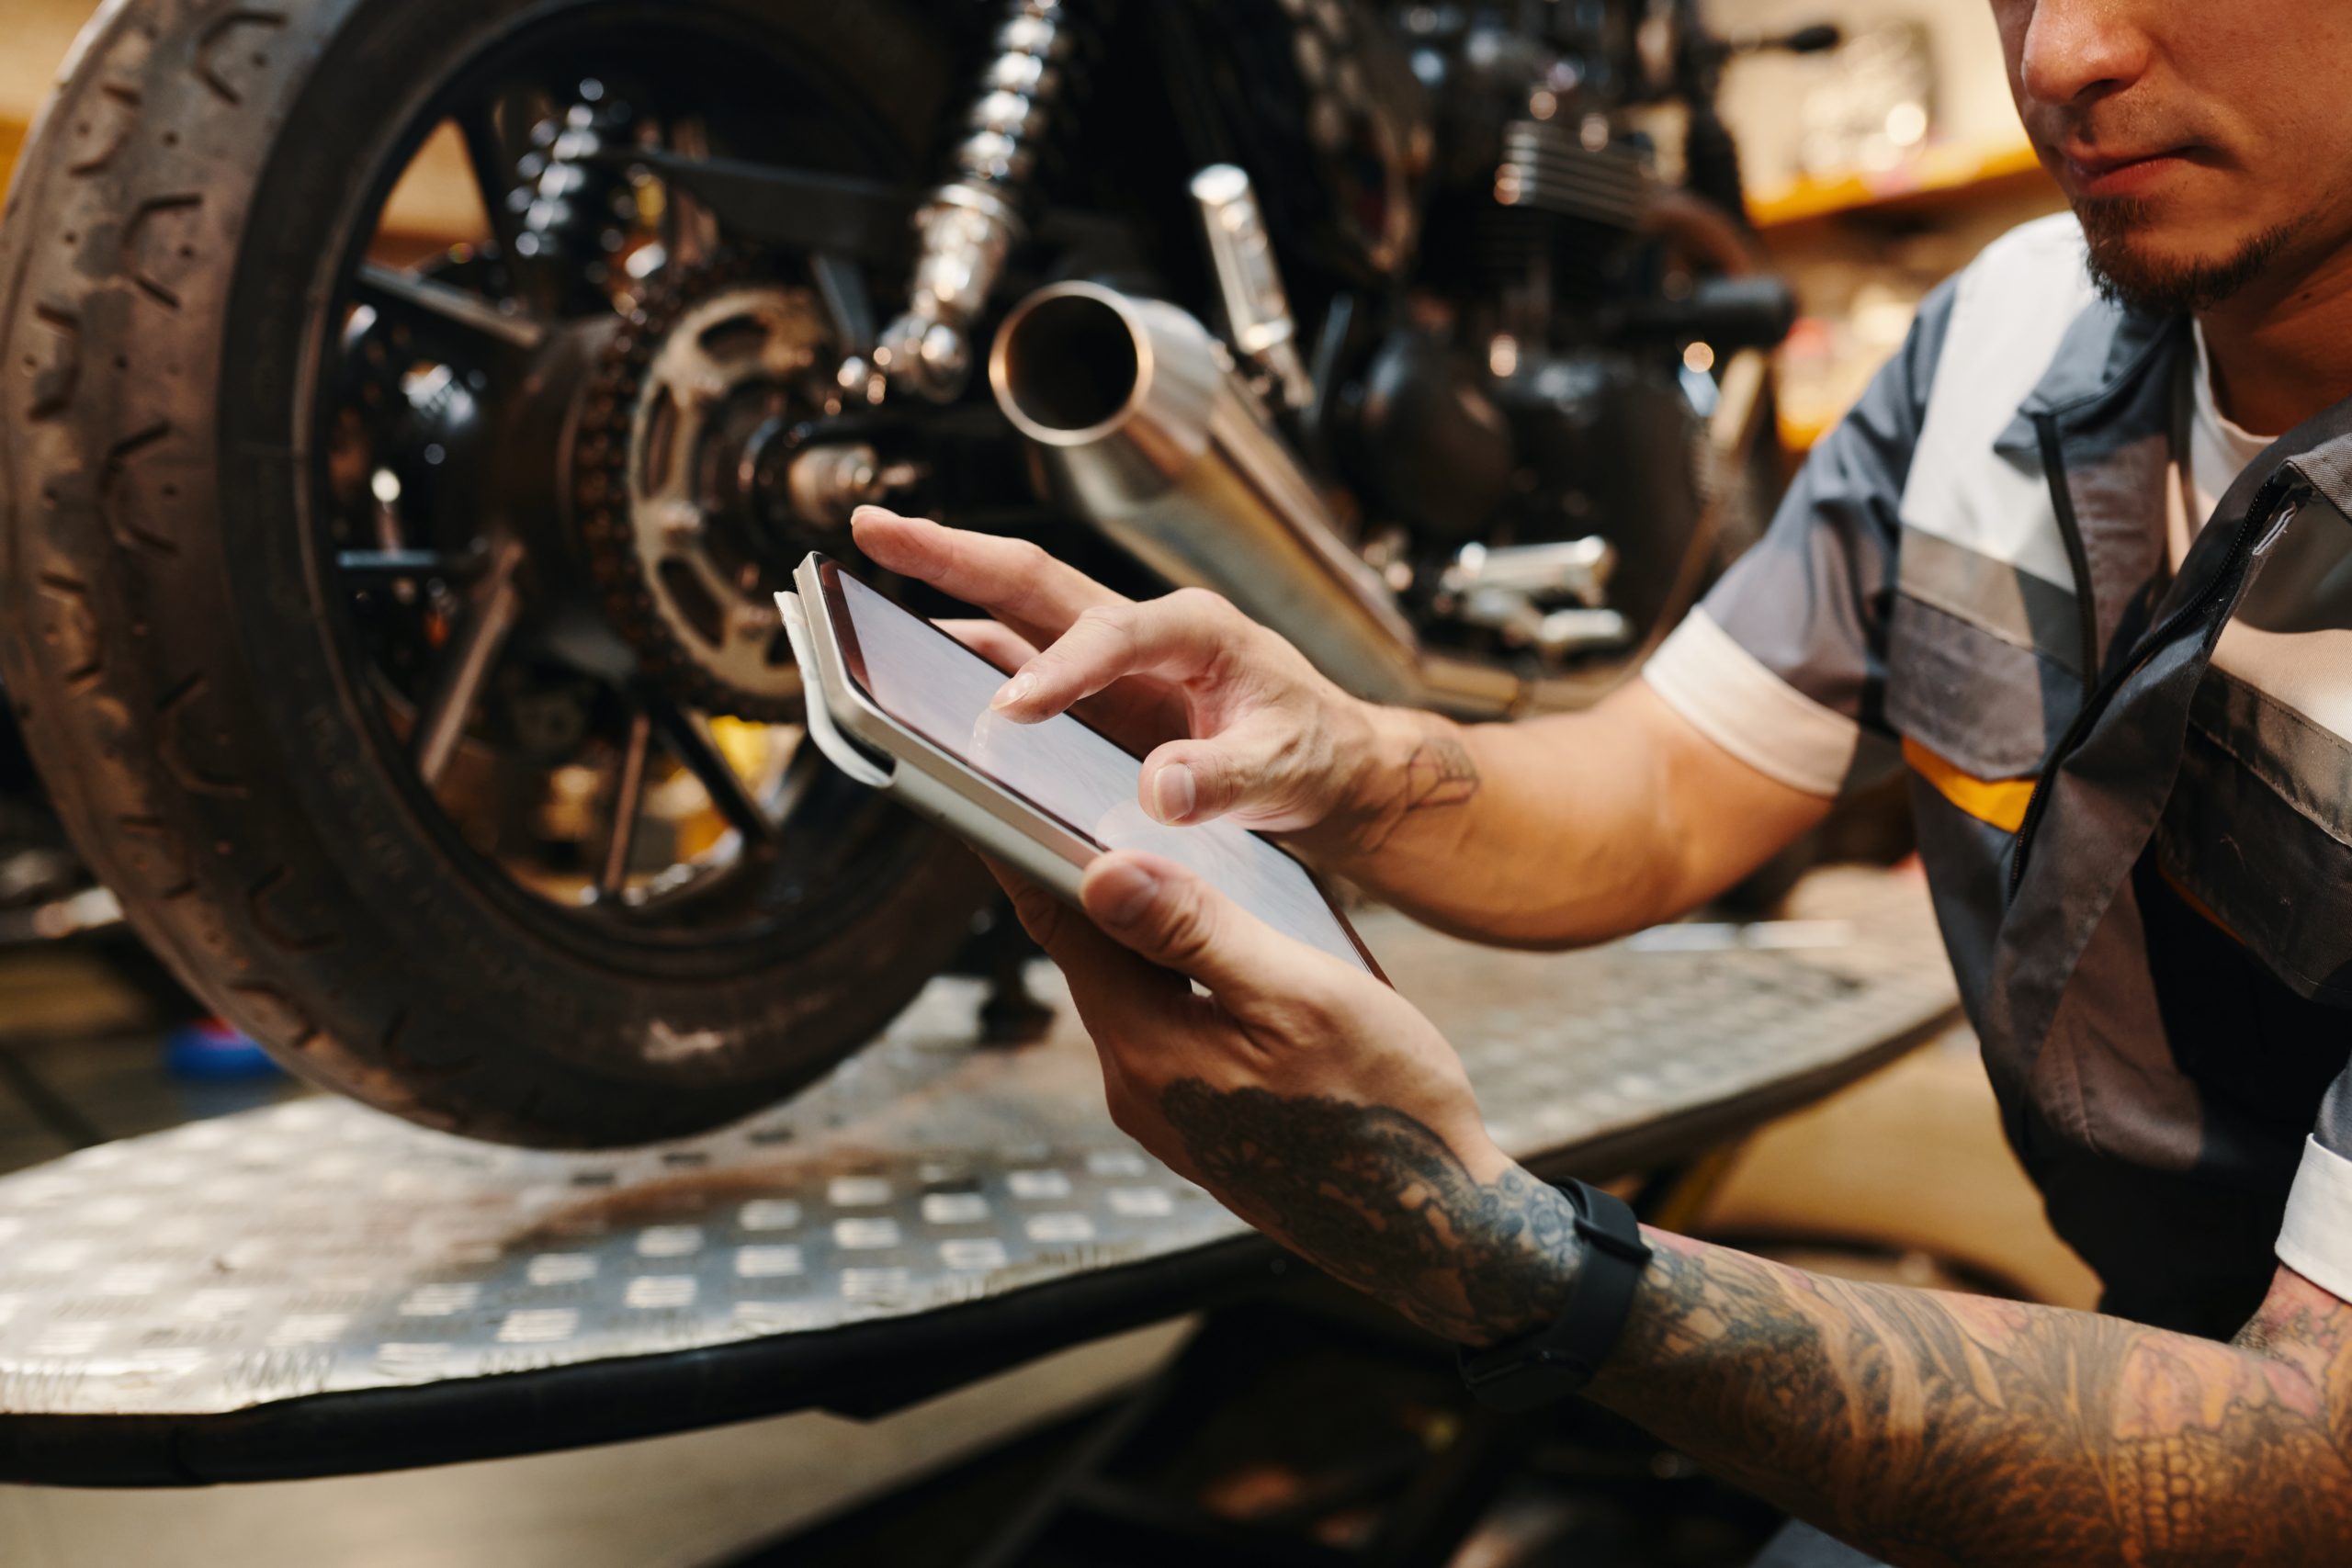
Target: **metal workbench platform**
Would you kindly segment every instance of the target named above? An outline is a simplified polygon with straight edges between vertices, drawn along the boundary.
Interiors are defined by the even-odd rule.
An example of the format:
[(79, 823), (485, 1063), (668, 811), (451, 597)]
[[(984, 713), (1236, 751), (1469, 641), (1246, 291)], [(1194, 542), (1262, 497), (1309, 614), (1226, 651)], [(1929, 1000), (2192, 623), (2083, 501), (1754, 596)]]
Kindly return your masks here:
[[(614, 1156), (505, 1150), (424, 1132), (340, 1100), (315, 1098), (95, 1148), (0, 1180), (0, 1479), (94, 1484), (176, 1484), (353, 1472), (608, 1441), (808, 1407), (879, 1413), (1069, 1343), (1180, 1314), (1266, 1283), (1285, 1257), (1110, 1126), (1091, 1049), (1050, 978), (1060, 1021), (1042, 1045), (975, 1050), (976, 982), (940, 980), (876, 1043), (792, 1104), (718, 1134)], [(1663, 1165), (1849, 1081), (1937, 1030), (1954, 1011), (1954, 992), (1920, 883), (1884, 874), (1838, 871), (1810, 880), (1791, 919), (1751, 928), (1678, 926), (1584, 954), (1538, 955), (1473, 948), (1380, 914), (1361, 922), (1385, 968), (1460, 1047), (1500, 1143), (1540, 1172), (1604, 1178)]]

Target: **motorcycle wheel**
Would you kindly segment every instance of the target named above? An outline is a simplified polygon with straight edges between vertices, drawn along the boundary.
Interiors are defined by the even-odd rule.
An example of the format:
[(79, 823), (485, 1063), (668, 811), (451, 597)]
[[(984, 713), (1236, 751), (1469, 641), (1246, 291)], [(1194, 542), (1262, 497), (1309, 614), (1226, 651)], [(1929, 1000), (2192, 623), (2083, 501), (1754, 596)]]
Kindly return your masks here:
[[(922, 12), (889, 0), (261, 0), (233, 7), (175, 0), (113, 0), (86, 30), (22, 158), (0, 235), (0, 667), (29, 747), (84, 856), (121, 897), (138, 931), (198, 995), (315, 1083), (430, 1127), (529, 1145), (605, 1146), (679, 1136), (736, 1119), (793, 1092), (874, 1034), (965, 940), (987, 883), (968, 854), (833, 774), (787, 731), (727, 722), (718, 739), (692, 699), (652, 679), (562, 668), (555, 588), (582, 575), (542, 523), (563, 510), (513, 477), (534, 457), (488, 442), (476, 494), (453, 484), (401, 549), (431, 558), (407, 583), (339, 576), (356, 550), (337, 401), (349, 389), (356, 284), (397, 178), (432, 135), (462, 134), (503, 250), (450, 253), (420, 312), (377, 290), (411, 392), (425, 365), (409, 333), (481, 338), (481, 310), (447, 311), (449, 289), (568, 299), (547, 326), (596, 346), (630, 329), (616, 264), (586, 297), (514, 243), (509, 186), (532, 151), (517, 104), (576, 107), (604, 73), (718, 125), (736, 114), (735, 152), (874, 177), (916, 179), (960, 85)], [(509, 852), (537, 844), (557, 779), (585, 809), (659, 785), (722, 818), (715, 840), (663, 868), (630, 867), (643, 818), (630, 813), (612, 878)], [(484, 550), (446, 535), (500, 509), (526, 522), (497, 616), (517, 630), (489, 651), (485, 707), (463, 709), (439, 778), (421, 774), (415, 736), (483, 605)], [(562, 363), (507, 355), (469, 382), (481, 405), (543, 393)], [(563, 691), (554, 741), (520, 717), (537, 681)], [(752, 778), (729, 762), (767, 744)]]

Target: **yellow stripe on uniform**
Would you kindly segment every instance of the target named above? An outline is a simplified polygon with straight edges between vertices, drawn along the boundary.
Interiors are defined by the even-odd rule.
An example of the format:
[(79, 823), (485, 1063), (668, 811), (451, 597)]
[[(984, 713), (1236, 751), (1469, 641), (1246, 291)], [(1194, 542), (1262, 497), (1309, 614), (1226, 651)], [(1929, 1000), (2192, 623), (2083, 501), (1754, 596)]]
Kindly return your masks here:
[(2022, 825), (2036, 781), (2033, 777), (1985, 780), (1974, 777), (1906, 736), (1902, 742), (1902, 752), (1908, 764), (1958, 808), (1972, 817), (2008, 832), (2016, 833)]

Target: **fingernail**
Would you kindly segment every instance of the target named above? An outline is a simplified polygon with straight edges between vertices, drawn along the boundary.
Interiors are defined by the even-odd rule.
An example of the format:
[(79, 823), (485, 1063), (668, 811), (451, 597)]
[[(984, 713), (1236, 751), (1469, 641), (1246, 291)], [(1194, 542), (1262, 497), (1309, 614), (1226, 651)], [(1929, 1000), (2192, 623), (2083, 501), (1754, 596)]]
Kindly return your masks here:
[(1125, 863), (1109, 867), (1098, 877), (1104, 922), (1115, 925), (1128, 925), (1143, 916), (1159, 891), (1159, 880), (1140, 866)]
[(1015, 677), (1005, 684), (992, 700), (991, 708), (998, 710), (1007, 709), (1025, 700), (1035, 690), (1036, 682), (1033, 676), (1023, 674)]
[(1197, 803), (1196, 787), (1192, 771), (1183, 765), (1171, 765), (1162, 769), (1156, 777), (1154, 790), (1156, 809), (1161, 820), (1171, 824), (1182, 822), (1192, 815)]

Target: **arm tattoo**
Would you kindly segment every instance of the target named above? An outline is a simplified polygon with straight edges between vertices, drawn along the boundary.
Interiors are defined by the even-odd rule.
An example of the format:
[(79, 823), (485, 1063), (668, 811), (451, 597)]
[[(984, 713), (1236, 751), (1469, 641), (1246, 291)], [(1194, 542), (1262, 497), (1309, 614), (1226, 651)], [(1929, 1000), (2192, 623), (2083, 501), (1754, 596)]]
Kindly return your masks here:
[[(1619, 1351), (1589, 1392), (1731, 1479), (1900, 1568), (2010, 1565), (2296, 1568), (2352, 1562), (2352, 1307), (2288, 1273), (2235, 1345), (2222, 1345), (2089, 1314), (1825, 1278), (1656, 1232), (1657, 1247)], [(1487, 1344), (1528, 1333), (1556, 1316), (1581, 1256), (1566, 1199), (1514, 1167), (1481, 1183), (1432, 1129), (1395, 1109), (1182, 1079), (1164, 1091), (1160, 1108), (1206, 1183), (1247, 1219), (1334, 1275), (1448, 1338)]]
[(1593, 1394), (1727, 1475), (1864, 1550), (1899, 1564), (2277, 1565), (2352, 1562), (2352, 1309), (2303, 1282), (2283, 1283), (2235, 1348), (2082, 1313), (1826, 1279), (1678, 1238), (1662, 1237), (1622, 1348)]
[(1208, 1185), (1247, 1219), (1342, 1281), (1385, 1301), (1431, 1331), (1464, 1342), (1490, 1343), (1530, 1331), (1556, 1316), (1579, 1250), (1571, 1206), (1561, 1194), (1512, 1166), (1490, 1184), (1475, 1180), (1447, 1143), (1425, 1124), (1394, 1109), (1250, 1088), (1227, 1091), (1189, 1077), (1165, 1089), (1160, 1108)]
[(1366, 853), (1378, 852), (1408, 819), (1429, 810), (1465, 804), (1477, 793), (1483, 782), (1469, 750), (1449, 725), (1431, 720), (1402, 763), (1384, 778), (1381, 788), (1365, 807), (1366, 823), (1360, 833), (1360, 849)]

